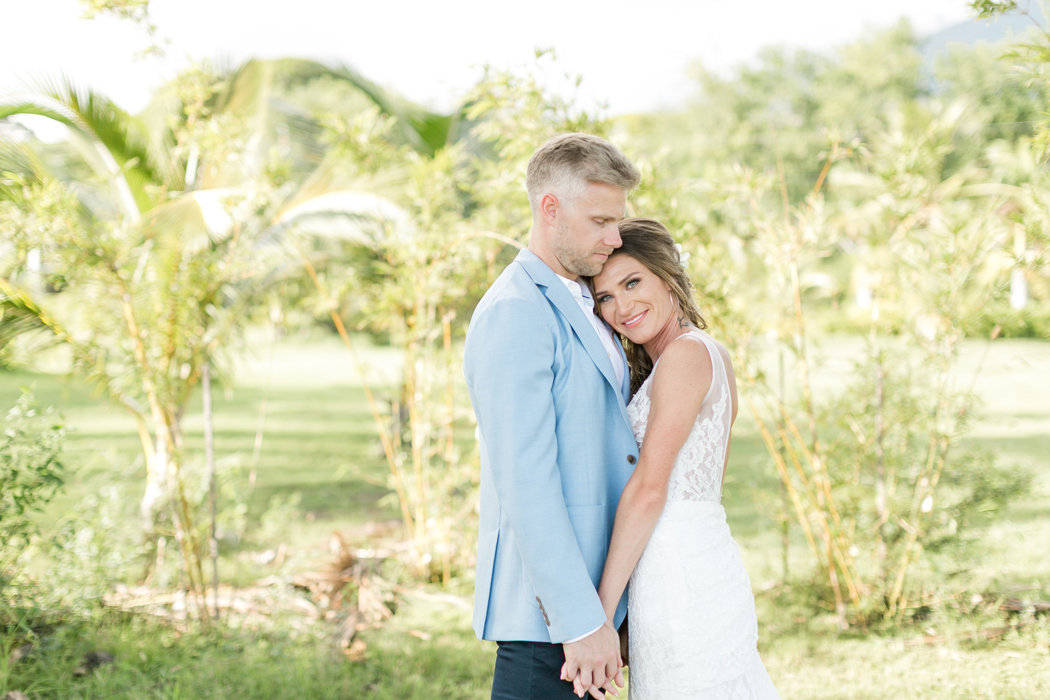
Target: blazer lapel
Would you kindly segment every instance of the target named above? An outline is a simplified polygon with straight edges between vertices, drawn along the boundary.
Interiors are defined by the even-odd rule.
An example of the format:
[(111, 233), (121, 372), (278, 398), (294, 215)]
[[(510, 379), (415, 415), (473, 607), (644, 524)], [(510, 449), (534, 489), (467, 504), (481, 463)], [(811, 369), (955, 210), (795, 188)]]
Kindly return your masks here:
[[(529, 250), (523, 249), (514, 260), (526, 270), (530, 277), (568, 321), (594, 363), (613, 388), (625, 397), (624, 384), (618, 381), (608, 355), (596, 331), (584, 314), (583, 310), (558, 276), (541, 260)], [(625, 371), (625, 382), (629, 382)]]

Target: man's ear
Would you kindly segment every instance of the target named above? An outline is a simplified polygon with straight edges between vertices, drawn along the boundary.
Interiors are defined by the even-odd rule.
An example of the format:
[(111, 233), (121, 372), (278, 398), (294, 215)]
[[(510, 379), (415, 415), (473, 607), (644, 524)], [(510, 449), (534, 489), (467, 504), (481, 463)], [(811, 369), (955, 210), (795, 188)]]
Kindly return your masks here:
[(556, 196), (552, 193), (545, 193), (541, 199), (540, 206), (540, 210), (543, 216), (549, 223), (554, 221), (558, 216), (560, 204)]

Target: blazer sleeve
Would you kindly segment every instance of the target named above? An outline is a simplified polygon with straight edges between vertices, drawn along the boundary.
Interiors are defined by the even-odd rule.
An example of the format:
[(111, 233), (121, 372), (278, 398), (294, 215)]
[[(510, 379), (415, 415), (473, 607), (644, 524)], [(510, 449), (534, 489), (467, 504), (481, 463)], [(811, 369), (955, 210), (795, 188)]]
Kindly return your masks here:
[(511, 528), (526, 575), (535, 592), (554, 644), (587, 635), (602, 625), (606, 618), (574, 531), (564, 493), (556, 432), (557, 423), (553, 392), (557, 329), (535, 300), (514, 297), (490, 306), (476, 318), (465, 352), (465, 372), (502, 515), (502, 526)]

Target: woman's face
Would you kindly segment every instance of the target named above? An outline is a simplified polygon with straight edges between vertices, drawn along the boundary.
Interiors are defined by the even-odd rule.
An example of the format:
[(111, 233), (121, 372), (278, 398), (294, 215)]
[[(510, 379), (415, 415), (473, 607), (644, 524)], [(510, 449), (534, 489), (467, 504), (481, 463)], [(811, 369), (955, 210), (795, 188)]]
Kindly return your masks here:
[(614, 254), (605, 264), (601, 272), (593, 278), (594, 295), (600, 314), (613, 330), (623, 335), (637, 345), (643, 345), (657, 335), (673, 316), (675, 309), (670, 292), (670, 286), (638, 260), (626, 254)]

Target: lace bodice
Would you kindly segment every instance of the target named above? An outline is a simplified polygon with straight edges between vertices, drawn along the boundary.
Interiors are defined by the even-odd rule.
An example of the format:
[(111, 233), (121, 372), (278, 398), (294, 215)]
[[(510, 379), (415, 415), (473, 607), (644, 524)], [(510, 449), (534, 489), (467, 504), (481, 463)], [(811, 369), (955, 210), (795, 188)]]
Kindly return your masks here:
[[(678, 455), (669, 480), (667, 502), (685, 501), (720, 502), (722, 478), (732, 416), (731, 396), (725, 364), (716, 343), (706, 332), (696, 329), (682, 336), (703, 344), (711, 356), (712, 366), (712, 382), (693, 427)], [(653, 374), (649, 375), (630, 402), (628, 413), (636, 440), (641, 445), (645, 435), (650, 408), (650, 387)], [(652, 373), (657, 371), (658, 359)]]

